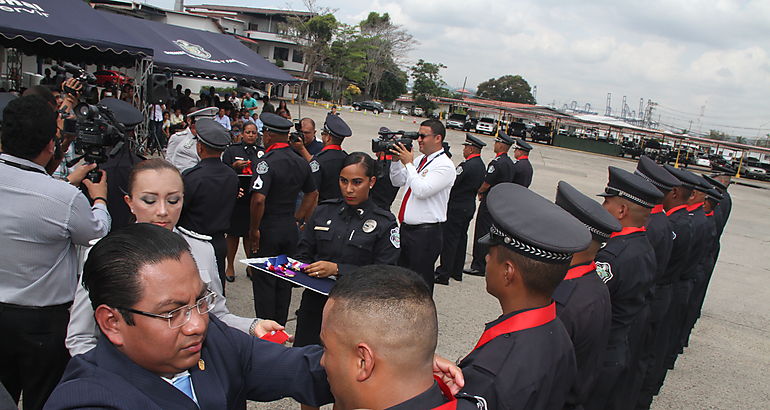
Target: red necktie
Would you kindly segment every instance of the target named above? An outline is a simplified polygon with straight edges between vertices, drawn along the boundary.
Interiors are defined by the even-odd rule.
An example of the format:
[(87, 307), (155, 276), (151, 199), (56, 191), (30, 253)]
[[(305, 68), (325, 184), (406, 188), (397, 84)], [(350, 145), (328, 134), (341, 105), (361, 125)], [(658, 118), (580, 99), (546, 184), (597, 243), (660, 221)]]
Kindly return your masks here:
[[(408, 200), (411, 194), (411, 187), (406, 192), (404, 197), (399, 211), (398, 218), (399, 223), (403, 223), (406, 206)], [(424, 155), (417, 169), (418, 174), (422, 169), (422, 167), (426, 164), (427, 160), (427, 155)]]

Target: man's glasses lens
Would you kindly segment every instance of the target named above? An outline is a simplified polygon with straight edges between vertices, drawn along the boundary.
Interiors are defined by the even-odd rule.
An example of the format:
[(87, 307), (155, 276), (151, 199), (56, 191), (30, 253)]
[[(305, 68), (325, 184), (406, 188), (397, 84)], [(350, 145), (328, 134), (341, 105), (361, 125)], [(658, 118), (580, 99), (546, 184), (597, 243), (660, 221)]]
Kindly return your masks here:
[(209, 312), (213, 309), (216, 297), (215, 293), (211, 292), (197, 301), (195, 305), (191, 306), (184, 306), (173, 311), (168, 314), (169, 325), (172, 329), (180, 327), (186, 324), (190, 320), (193, 309), (196, 309), (199, 314), (203, 315)]

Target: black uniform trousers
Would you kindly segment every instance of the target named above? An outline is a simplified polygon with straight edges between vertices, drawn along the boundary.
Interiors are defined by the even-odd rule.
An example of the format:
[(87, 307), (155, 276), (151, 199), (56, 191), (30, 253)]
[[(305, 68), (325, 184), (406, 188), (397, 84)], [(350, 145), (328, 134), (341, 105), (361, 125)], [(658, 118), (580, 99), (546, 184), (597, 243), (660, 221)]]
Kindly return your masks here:
[(316, 344), (321, 344), (320, 335), (323, 309), (328, 297), (306, 288), (303, 292), (297, 316), (298, 325), (295, 331), (295, 340), (293, 346), (298, 347)]
[[(291, 301), (291, 283), (275, 277), (267, 273), (253, 270), (251, 276), (256, 317), (273, 320), (285, 326), (288, 317), (289, 306)], [(292, 216), (284, 217), (272, 216), (264, 218), (260, 228), (260, 243), (259, 250), (253, 257), (270, 257), (283, 254), (291, 256), (295, 253), (298, 241), (298, 229)]]
[(476, 217), (475, 230), (474, 228), (473, 257), (471, 265), (471, 269), (477, 270), (483, 273), (486, 267), (486, 262), (485, 258), (490, 247), (478, 243), (479, 239), (488, 233), (492, 223), (491, 215), (483, 202), (479, 207)]
[(218, 272), (219, 277), (222, 284), (223, 296), (225, 296), (225, 284), (227, 283), (225, 273), (225, 262), (227, 251), (227, 244), (226, 239), (224, 233), (218, 233), (216, 234), (212, 234), (210, 243), (211, 243), (214, 250), (215, 256)]
[(457, 280), (461, 280), (465, 261), (467, 245), (469, 224), (473, 217), (473, 206), (468, 207), (456, 208), (449, 208), (447, 212), (447, 221), (442, 224), (442, 229), (443, 241), (441, 253), (440, 264), (436, 270), (437, 277), (442, 281), (447, 280), (451, 277)]
[(441, 252), (443, 240), (442, 228), (440, 223), (413, 225), (402, 224), (400, 228), (400, 253), (398, 265), (410, 269), (418, 274), (423, 278), (432, 294), (434, 286), (434, 274), (435, 263)]
[(682, 331), (686, 321), (688, 307), (690, 298), (692, 294), (694, 286), (694, 279), (684, 278), (675, 283), (674, 288), (674, 296), (672, 302), (672, 308), (671, 310), (672, 320), (670, 324), (670, 335), (668, 351), (666, 361), (666, 369), (673, 369), (677, 357), (682, 351), (683, 344), (682, 337)]
[(657, 394), (660, 388), (660, 382), (665, 374), (665, 359), (671, 330), (667, 317), (671, 314), (673, 303), (674, 287), (671, 283), (656, 285), (654, 297), (651, 303), (651, 308), (649, 328), (649, 334), (642, 358), (646, 363), (646, 372), (639, 388), (639, 396), (637, 400), (637, 409), (649, 409), (653, 396)]
[(65, 369), (70, 357), (65, 345), (65, 341), (69, 319), (69, 307), (72, 303), (39, 308), (0, 304), (0, 368), (0, 381), (17, 404), (23, 390), (24, 410), (35, 409), (42, 409), (49, 396), (57, 385)]

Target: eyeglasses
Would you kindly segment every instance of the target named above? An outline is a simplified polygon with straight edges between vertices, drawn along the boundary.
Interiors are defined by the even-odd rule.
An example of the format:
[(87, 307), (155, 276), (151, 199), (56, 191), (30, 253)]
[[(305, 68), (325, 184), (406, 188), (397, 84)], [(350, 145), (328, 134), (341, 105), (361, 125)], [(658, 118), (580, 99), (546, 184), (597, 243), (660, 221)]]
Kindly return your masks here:
[(433, 135), (425, 134), (418, 133), (418, 139), (423, 138), (431, 137)]
[(181, 307), (164, 314), (157, 314), (124, 307), (117, 307), (119, 309), (144, 316), (167, 320), (170, 328), (173, 329), (183, 326), (190, 321), (193, 308), (197, 310), (198, 314), (203, 315), (209, 312), (213, 309), (216, 298), (216, 293), (209, 291), (209, 293), (197, 300), (195, 304)]

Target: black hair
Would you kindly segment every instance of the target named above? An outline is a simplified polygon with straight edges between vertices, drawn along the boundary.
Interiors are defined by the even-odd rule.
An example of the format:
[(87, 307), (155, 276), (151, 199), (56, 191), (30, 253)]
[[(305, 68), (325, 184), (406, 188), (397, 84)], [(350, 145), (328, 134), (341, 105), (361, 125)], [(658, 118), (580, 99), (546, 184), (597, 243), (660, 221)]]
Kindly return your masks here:
[(497, 258), (498, 262), (510, 261), (519, 271), (525, 286), (531, 292), (543, 296), (551, 297), (555, 289), (564, 278), (569, 268), (569, 260), (562, 263), (552, 263), (535, 260), (521, 254), (502, 245), (497, 245), (498, 249)]
[(343, 169), (349, 165), (360, 164), (364, 167), (365, 171), (365, 175), (370, 178), (375, 176), (376, 170), (376, 163), (374, 159), (368, 154), (363, 152), (352, 152), (346, 156), (344, 160), (340, 169)]
[(37, 95), (28, 95), (10, 101), (3, 111), (3, 121), (1, 141), (3, 152), (21, 158), (32, 160), (40, 154), (55, 136), (57, 128), (56, 117), (54, 111), (45, 99)]
[(429, 119), (421, 122), (420, 126), (425, 126), (430, 128), (432, 133), (437, 136), (439, 135), (442, 137), (442, 141), (444, 141), (446, 136), (446, 130), (444, 125), (441, 121), (434, 119)]
[(139, 272), (144, 266), (155, 264), (170, 259), (179, 261), (184, 252), (190, 253), (189, 245), (181, 236), (167, 229), (147, 223), (135, 223), (110, 233), (91, 248), (83, 269), (82, 282), (89, 295), (94, 310), (102, 304), (118, 309), (128, 325), (133, 325), (132, 313), (120, 308), (132, 308), (142, 297), (142, 287)]
[(42, 98), (49, 104), (53, 107), (57, 106), (56, 98), (48, 87), (41, 85), (36, 85), (25, 90), (22, 96), (35, 95), (39, 96)]

